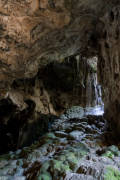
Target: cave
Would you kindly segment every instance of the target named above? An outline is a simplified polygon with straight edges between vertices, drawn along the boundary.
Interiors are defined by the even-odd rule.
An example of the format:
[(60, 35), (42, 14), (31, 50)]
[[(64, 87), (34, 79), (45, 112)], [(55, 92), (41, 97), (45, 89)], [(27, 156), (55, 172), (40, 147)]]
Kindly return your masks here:
[(120, 69), (120, 0), (31, 0), (8, 0), (6, 1), (0, 1), (0, 179), (11, 180), (91, 180), (120, 180), (120, 137)]

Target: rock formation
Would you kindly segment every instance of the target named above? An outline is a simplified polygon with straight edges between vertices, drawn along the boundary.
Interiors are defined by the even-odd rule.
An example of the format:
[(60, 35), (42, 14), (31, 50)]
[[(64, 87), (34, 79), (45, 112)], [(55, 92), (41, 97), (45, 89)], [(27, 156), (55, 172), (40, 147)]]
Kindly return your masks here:
[[(74, 56), (67, 58), (62, 62), (54, 62), (47, 65), (39, 71), (35, 77), (27, 79), (23, 79), (15, 80), (11, 86), (11, 89), (8, 93), (7, 98), (1, 100), (0, 112), (1, 120), (1, 127), (4, 127), (5, 131), (0, 131), (0, 136), (7, 140), (2, 142), (3, 151), (5, 151), (4, 146), (6, 146), (8, 140), (10, 149), (15, 149), (15, 144), (18, 145), (23, 144), (21, 138), (25, 140), (26, 138), (29, 139), (29, 145), (31, 140), (35, 139), (41, 135), (45, 132), (48, 131), (49, 125), (52, 121), (55, 115), (59, 115), (63, 113), (67, 109), (75, 105), (80, 105), (83, 107), (90, 106), (94, 106), (99, 104), (98, 99), (97, 84), (96, 74), (97, 68), (97, 59), (95, 60), (94, 58), (86, 60), (84, 57), (82, 60), (80, 56)], [(35, 128), (36, 126), (40, 127), (40, 128), (37, 134)], [(22, 137), (24, 133), (24, 138)]]
[[(75, 1), (67, 0), (60, 0), (59, 2), (54, 0), (49, 1), (47, 0), (29, 0), (15, 1), (11, 0), (3, 1), (1, 0), (0, 3), (0, 62), (0, 82), (1, 96), (3, 97), (10, 88), (10, 86), (15, 79), (29, 78), (34, 77), (37, 73), (40, 67), (54, 60), (60, 61), (59, 60), (74, 54), (78, 54), (82, 53), (86, 56), (96, 52), (96, 38), (97, 34), (96, 29), (98, 23), (99, 25), (100, 18), (119, 1), (90, 0), (92, 1), (84, 0)], [(91, 48), (93, 45), (94, 49)], [(99, 32), (100, 27), (98, 27)]]
[(120, 74), (120, 6), (116, 6), (107, 13), (102, 19), (103, 22), (105, 26), (103, 29), (103, 31), (101, 33), (101, 38), (99, 42), (100, 43), (99, 58), (99, 74), (100, 80), (103, 86), (103, 94), (105, 103), (105, 107), (106, 117), (116, 126), (117, 124), (117, 128), (115, 127), (116, 128), (119, 134), (120, 122)]
[[(83, 71), (86, 64), (86, 60), (97, 55), (98, 59), (99, 78), (104, 90), (103, 98), (104, 97), (106, 115), (113, 122), (120, 124), (119, 117), (120, 117), (119, 108), (120, 99), (119, 96), (119, 83), (120, 79), (119, 66), (119, 46), (120, 42), (119, 37), (119, 0), (72, 0), (20, 0), (5, 0), (7, 1), (0, 0), (0, 100), (0, 106), (2, 114), (1, 123), (6, 124), (9, 122), (19, 122), (19, 126), (22, 127), (25, 122), (27, 122), (27, 118), (31, 118), (37, 120), (40, 118), (39, 114), (59, 114), (72, 104), (80, 104), (85, 105), (85, 100), (82, 86), (84, 86), (83, 79), (89, 80), (89, 76), (81, 70), (82, 76), (78, 72), (79, 75), (75, 82), (77, 86), (79, 82), (79, 87), (73, 86), (73, 77), (78, 70), (76, 65), (76, 72), (72, 73), (70, 63), (63, 63), (65, 59), (79, 56), (83, 61), (80, 62)], [(62, 91), (57, 82), (59, 89), (54, 88), (54, 82), (50, 80), (53, 75), (56, 81), (56, 77), (61, 80)], [(13, 109), (8, 114), (4, 112), (4, 107), (10, 107)], [(74, 99), (71, 92), (74, 92), (75, 97)], [(81, 95), (80, 102), (77, 95)], [(68, 84), (65, 84), (65, 79)], [(114, 110), (111, 113), (111, 108)], [(74, 100), (72, 103), (71, 99)], [(16, 112), (12, 114), (11, 112)], [(10, 134), (8, 133), (10, 139)]]

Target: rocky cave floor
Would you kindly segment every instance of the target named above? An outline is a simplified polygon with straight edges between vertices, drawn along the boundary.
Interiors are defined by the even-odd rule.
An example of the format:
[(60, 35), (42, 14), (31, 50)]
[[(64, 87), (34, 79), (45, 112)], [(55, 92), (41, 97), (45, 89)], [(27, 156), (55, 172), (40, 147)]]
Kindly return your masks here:
[(67, 111), (57, 119), (53, 123), (50, 127), (49, 132), (42, 136), (38, 141), (34, 142), (31, 146), (20, 149), (15, 152), (10, 152), (7, 154), (0, 156), (0, 176), (6, 180), (120, 180), (120, 149), (119, 143), (117, 143), (112, 131), (107, 122), (102, 115), (93, 115), (89, 114), (89, 112), (93, 110), (92, 108), (87, 109), (88, 113), (86, 113), (84, 109), (80, 107), (73, 107)]

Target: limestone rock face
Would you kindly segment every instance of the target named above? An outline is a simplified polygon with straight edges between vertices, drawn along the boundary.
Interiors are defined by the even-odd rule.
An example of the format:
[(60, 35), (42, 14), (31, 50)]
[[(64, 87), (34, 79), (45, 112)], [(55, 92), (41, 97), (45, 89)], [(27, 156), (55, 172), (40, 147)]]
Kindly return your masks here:
[[(105, 108), (107, 113), (112, 120), (118, 122), (120, 115), (119, 111), (120, 103), (119, 93), (120, 87), (120, 74), (119, 70), (120, 64), (119, 59), (120, 53), (119, 24), (120, 26), (119, 8), (120, 0), (40, 0), (5, 0), (7, 1), (0, 0), (0, 98), (9, 98), (15, 106), (16, 104), (20, 111), (26, 110), (29, 105), (28, 101), (25, 102), (24, 95), (27, 100), (29, 99), (36, 103), (37, 112), (41, 111), (49, 113), (49, 109), (54, 115), (54, 109), (47, 92), (46, 89), (42, 90), (43, 87), (42, 82), (38, 83), (31, 82), (39, 73), (43, 67), (53, 61), (61, 62), (64, 58), (79, 54), (83, 57), (91, 57), (99, 55), (99, 67), (101, 83), (102, 83), (105, 90), (104, 94)], [(34, 89), (32, 83), (38, 87)], [(111, 107), (115, 111), (111, 112)], [(24, 85), (18, 85), (22, 82)], [(40, 97), (43, 98), (41, 101)]]
[[(36, 75), (38, 71), (39, 67), (45, 65), (53, 60), (59, 60), (65, 57), (72, 55), (76, 53), (85, 53), (89, 50), (91, 45), (89, 44), (92, 38), (94, 39), (93, 34), (95, 35), (96, 25), (99, 21), (99, 17), (104, 15), (105, 12), (114, 5), (118, 1), (102, 0), (83, 0), (58, 0), (20, 0), (22, 1), (14, 0), (9, 0), (5, 1), (1, 0), (0, 3), (0, 90), (1, 88), (0, 94), (2, 98), (9, 89), (11, 84), (12, 84), (13, 80), (23, 78), (30, 78)], [(94, 44), (92, 42), (92, 47)]]
[(74, 56), (70, 58), (67, 58), (61, 63), (55, 61), (45, 66), (44, 68), (40, 69), (36, 76), (32, 78), (21, 79), (15, 80), (11, 86), (11, 90), (7, 93), (6, 98), (11, 100), (14, 105), (17, 106), (18, 110), (22, 112), (29, 107), (29, 103), (26, 102), (29, 100), (35, 103), (35, 112), (46, 114), (60, 115), (62, 113), (67, 109), (75, 105), (79, 105), (83, 107), (90, 106), (94, 106), (98, 104), (98, 99), (97, 95), (100, 92), (96, 92), (97, 90), (97, 81), (96, 77), (97, 65), (97, 61), (95, 62), (94, 58), (92, 59), (93, 65), (89, 60), (83, 59), (79, 56)]
[(101, 19), (103, 20), (105, 26), (101, 34), (102, 34), (102, 36), (100, 42), (100, 49), (99, 54), (100, 52), (99, 59), (99, 75), (101, 82), (103, 86), (104, 94), (103, 93), (105, 105), (105, 110), (107, 118), (111, 120), (111, 122), (116, 123), (114, 124), (118, 126), (114, 127), (117, 128), (119, 133), (120, 123), (120, 6), (116, 7), (115, 7)]
[[(96, 89), (96, 64), (94, 58), (93, 63), (89, 62), (92, 60), (87, 61), (85, 58), (81, 59), (79, 55), (67, 58), (61, 63), (55, 61), (45, 66), (44, 68), (40, 69), (36, 76), (32, 78), (20, 79), (14, 80), (9, 91), (6, 95), (6, 98), (0, 100), (0, 139), (2, 143), (0, 153), (9, 150), (14, 149), (21, 146), (21, 145), (25, 146), (24, 141), (28, 140), (29, 142), (28, 144), (32, 143), (32, 139), (37, 139), (41, 135), (48, 131), (55, 117), (61, 115), (67, 109), (73, 106), (80, 106), (84, 107), (89, 106), (93, 106), (97, 104)], [(78, 108), (77, 117), (83, 116), (83, 111), (81, 111), (81, 108)], [(75, 111), (71, 112), (71, 117), (75, 115)], [(37, 125), (39, 127), (37, 131), (36, 130)], [(3, 138), (6, 141), (2, 141)]]

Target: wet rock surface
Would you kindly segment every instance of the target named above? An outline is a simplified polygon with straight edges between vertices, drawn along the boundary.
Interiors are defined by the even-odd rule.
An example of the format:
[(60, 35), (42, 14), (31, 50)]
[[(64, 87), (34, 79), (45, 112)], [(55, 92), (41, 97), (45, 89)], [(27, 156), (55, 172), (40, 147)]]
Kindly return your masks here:
[(0, 156), (0, 176), (9, 180), (18, 180), (16, 179), (25, 180), (80, 180), (120, 180), (120, 155), (119, 144), (115, 144), (114, 139), (112, 132), (103, 116), (85, 115), (83, 108), (79, 107), (75, 107), (70, 109), (63, 115), (58, 119), (56, 119), (49, 129), (48, 133), (41, 137), (29, 147), (25, 147), (14, 152), (10, 152), (7, 154)]

